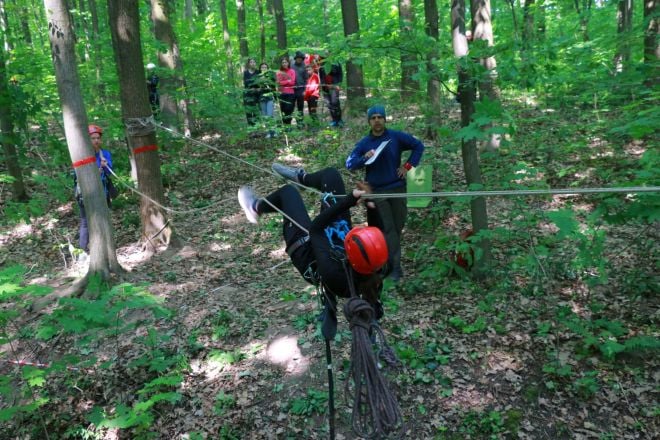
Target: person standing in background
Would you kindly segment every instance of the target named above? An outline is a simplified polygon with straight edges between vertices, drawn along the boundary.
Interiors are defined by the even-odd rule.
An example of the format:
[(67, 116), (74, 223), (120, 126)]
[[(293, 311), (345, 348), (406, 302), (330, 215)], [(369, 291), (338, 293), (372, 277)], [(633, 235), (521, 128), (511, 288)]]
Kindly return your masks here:
[(244, 94), (243, 98), (248, 125), (252, 126), (256, 125), (259, 109), (259, 96), (260, 92), (258, 83), (256, 81), (258, 74), (256, 62), (253, 58), (249, 58), (247, 62), (245, 70), (243, 74)]
[(296, 74), (296, 83), (294, 88), (295, 106), (297, 110), (296, 116), (296, 123), (302, 126), (303, 122), (304, 106), (305, 100), (304, 98), (307, 80), (308, 79), (306, 70), (305, 59), (305, 54), (300, 51), (296, 51), (294, 58), (294, 62), (292, 68)]
[(321, 59), (320, 63), (319, 75), (321, 82), (325, 99), (328, 105), (328, 107), (332, 120), (330, 124), (331, 127), (341, 127), (345, 124), (342, 119), (342, 113), (340, 103), (340, 85), (343, 80), (343, 73), (341, 65), (338, 63), (333, 63), (330, 65), (329, 72), (326, 68), (326, 63), (325, 59)]
[(311, 119), (316, 126), (318, 123), (317, 108), (319, 96), (320, 81), (319, 76), (315, 73), (311, 64), (306, 66), (307, 81), (304, 95), (304, 99), (308, 104), (308, 111)]
[(280, 107), (282, 114), (282, 121), (284, 125), (291, 125), (293, 117), (292, 116), (294, 109), (294, 103), (295, 99), (294, 88), (296, 84), (296, 73), (291, 67), (287, 57), (283, 57), (279, 68), (276, 74), (279, 94)]
[(272, 121), (274, 112), (274, 100), (276, 85), (275, 73), (269, 69), (268, 63), (262, 62), (259, 67), (259, 73), (255, 81), (256, 81), (259, 87), (259, 103), (262, 120), (264, 124), (268, 129), (267, 138), (273, 137), (275, 133), (273, 129)]

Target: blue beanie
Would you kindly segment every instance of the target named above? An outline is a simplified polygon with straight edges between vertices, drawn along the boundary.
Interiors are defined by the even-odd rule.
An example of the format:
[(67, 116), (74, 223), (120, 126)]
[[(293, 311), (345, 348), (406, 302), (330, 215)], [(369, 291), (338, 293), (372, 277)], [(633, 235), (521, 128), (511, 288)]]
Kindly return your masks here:
[(368, 109), (367, 114), (368, 119), (369, 119), (375, 114), (379, 114), (383, 116), (383, 118), (386, 118), (386, 113), (385, 109), (383, 105), (378, 104), (373, 106)]

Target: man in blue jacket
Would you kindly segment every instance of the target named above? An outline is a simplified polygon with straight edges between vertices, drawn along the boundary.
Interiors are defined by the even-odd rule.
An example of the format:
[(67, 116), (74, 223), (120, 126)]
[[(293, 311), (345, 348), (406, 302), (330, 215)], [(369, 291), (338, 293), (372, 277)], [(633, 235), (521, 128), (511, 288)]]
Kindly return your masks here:
[[(401, 193), (402, 197), (375, 200), (378, 216), (371, 215), (368, 221), (370, 225), (378, 226), (384, 233), (388, 245), (389, 253), (390, 278), (397, 282), (403, 275), (401, 264), (401, 234), (407, 217), (406, 182), (406, 174), (410, 169), (419, 165), (424, 149), (423, 143), (413, 136), (403, 132), (387, 129), (385, 108), (381, 105), (376, 105), (368, 109), (367, 115), (371, 133), (358, 142), (346, 161), (346, 169), (355, 170), (366, 167), (366, 180), (371, 186), (374, 193)], [(401, 165), (401, 157), (404, 151), (411, 151), (410, 155), (405, 163)]]

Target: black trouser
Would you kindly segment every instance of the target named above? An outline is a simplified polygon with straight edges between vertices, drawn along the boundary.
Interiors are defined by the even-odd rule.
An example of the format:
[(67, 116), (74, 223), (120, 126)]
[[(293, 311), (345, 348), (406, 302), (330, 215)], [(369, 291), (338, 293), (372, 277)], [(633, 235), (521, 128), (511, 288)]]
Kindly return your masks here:
[(318, 98), (314, 96), (310, 96), (308, 99), (308, 106), (309, 114), (312, 120), (317, 121), (318, 119), (317, 113), (318, 103)]
[[(283, 217), (283, 235), (287, 248), (297, 241), (307, 236), (312, 222), (298, 190), (291, 185), (285, 185), (267, 196), (268, 203), (260, 200), (256, 207), (258, 213), (262, 214), (276, 211), (270, 204), (275, 206), (291, 218)], [(315, 188), (326, 193), (339, 194), (345, 194), (345, 186), (341, 176), (335, 168), (327, 168), (317, 172), (304, 175), (302, 183), (306, 186)], [(309, 265), (314, 259), (313, 253), (310, 244), (306, 243), (291, 255), (292, 262), (303, 276)], [(350, 223), (350, 213), (346, 212), (340, 217)], [(321, 202), (321, 209), (324, 209), (331, 200)]]
[(337, 122), (341, 121), (342, 117), (339, 94), (339, 90), (334, 87), (330, 87), (325, 93), (324, 91), (324, 96), (327, 102), (329, 111), (333, 122)]
[(304, 102), (305, 104), (304, 96), (305, 86), (298, 86), (294, 89), (295, 95), (294, 93), (295, 101), (295, 108), (297, 109), (296, 118), (297, 123), (302, 123), (303, 119), (304, 109)]
[(280, 107), (282, 114), (282, 122), (286, 125), (290, 125), (292, 121), (292, 114), (294, 110), (294, 101), (295, 97), (294, 94), (280, 94), (279, 100), (280, 102)]

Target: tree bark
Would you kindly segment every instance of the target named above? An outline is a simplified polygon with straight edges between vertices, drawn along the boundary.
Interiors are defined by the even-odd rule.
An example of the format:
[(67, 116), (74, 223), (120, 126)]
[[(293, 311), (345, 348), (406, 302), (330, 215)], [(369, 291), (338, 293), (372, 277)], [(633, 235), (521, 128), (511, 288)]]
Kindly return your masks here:
[(106, 279), (111, 272), (119, 272), (121, 268), (117, 261), (110, 214), (95, 161), (85, 164), (79, 162), (94, 156), (87, 129), (88, 121), (83, 102), (75, 55), (73, 26), (64, 0), (44, 0), (47, 17), (52, 59), (62, 111), (66, 138), (72, 162), (80, 164), (75, 169), (84, 199), (90, 234), (90, 264), (88, 274), (99, 274)]
[(13, 49), (13, 43), (12, 45), (9, 29), (9, 23), (4, 0), (0, 0), (0, 31), (2, 31), (3, 38), (4, 48), (5, 53), (10, 53)]
[(644, 62), (647, 64), (657, 63), (660, 58), (660, 40), (658, 37), (660, 30), (660, 19), (656, 14), (656, 8), (658, 0), (644, 0), (644, 21), (645, 25), (644, 44)]
[[(364, 113), (366, 110), (366, 99), (362, 69), (360, 65), (353, 62), (351, 55), (346, 63), (347, 79), (347, 99), (349, 110), (353, 113)], [(352, 41), (351, 45), (359, 43), (359, 18), (356, 0), (341, 0), (342, 17), (345, 37)]]
[(239, 49), (240, 55), (242, 60), (246, 60), (249, 56), (249, 52), (247, 36), (246, 23), (246, 14), (244, 0), (236, 0), (238, 33), (239, 45)]
[(273, 10), (275, 18), (276, 26), (277, 54), (275, 64), (276, 68), (279, 68), (279, 64), (278, 60), (283, 56), (288, 56), (288, 52), (287, 33), (283, 0), (273, 0)]
[(414, 46), (411, 42), (413, 37), (414, 15), (412, 0), (398, 0), (400, 37), (399, 39), (400, 51), (401, 73), (401, 90), (400, 95), (402, 102), (410, 101), (420, 89), (419, 82), (413, 78), (418, 71), (418, 62)]
[[(471, 77), (468, 63), (472, 62), (468, 56), (468, 49), (467, 38), (465, 34), (465, 7), (464, 0), (452, 0), (452, 40), (455, 54), (458, 59), (458, 74), (461, 110), (461, 127), (467, 127), (473, 119), (476, 90), (475, 81)], [(468, 188), (473, 185), (482, 185), (482, 179), (480, 170), (476, 140), (472, 139), (466, 140), (462, 138), (461, 145), (463, 164)], [(472, 225), (472, 229), (477, 235), (482, 231), (488, 231), (488, 224), (487, 205), (484, 197), (475, 197), (470, 201)], [(491, 247), (489, 239), (483, 237), (476, 243), (481, 252), (478, 253), (479, 257), (474, 260), (473, 272), (477, 278), (483, 276), (489, 264), (491, 257)]]
[[(437, 44), (432, 44), (427, 54), (427, 68), (429, 77), (427, 83), (427, 88), (429, 111), (427, 117), (427, 128), (426, 133), (427, 137), (433, 140), (437, 139), (437, 128), (442, 125), (442, 107), (440, 99), (440, 88), (439, 73), (436, 64), (439, 56)], [(424, 0), (425, 16), (425, 33), (437, 43), (439, 39), (439, 27), (438, 23), (439, 19), (437, 4), (436, 0)]]
[(266, 37), (264, 15), (264, 11), (263, 4), (262, 0), (256, 0), (257, 4), (258, 17), (259, 21), (259, 26), (260, 58), (259, 63), (265, 61), (266, 55)]
[(169, 13), (165, 0), (151, 0), (151, 12), (156, 40), (162, 43), (167, 48), (165, 52), (158, 52), (159, 65), (166, 68), (168, 73), (161, 76), (159, 86), (163, 122), (169, 125), (178, 125), (178, 113), (182, 112), (184, 123), (184, 134), (190, 137), (193, 124), (191, 111), (186, 91), (186, 82), (183, 71), (183, 64), (177, 39), (169, 19)]
[(632, 0), (619, 0), (617, 10), (617, 38), (618, 36), (617, 52), (614, 57), (614, 69), (615, 73), (622, 73), (626, 68), (630, 61), (631, 55), (630, 34), (632, 30), (633, 6)]
[[(128, 127), (141, 126), (136, 121), (145, 123), (153, 118), (148, 98), (141, 45), (137, 0), (109, 0), (108, 7), (111, 34), (118, 72), (122, 115)], [(142, 243), (147, 251), (154, 253), (159, 245), (169, 245), (175, 248), (181, 245), (162, 206), (164, 202), (164, 192), (161, 179), (160, 160), (156, 145), (155, 128), (147, 123), (145, 128), (137, 130), (129, 129), (127, 135), (135, 156), (139, 190), (144, 196), (140, 200), (140, 215), (142, 226)]]
[(14, 122), (12, 108), (12, 102), (8, 87), (5, 59), (6, 59), (4, 49), (0, 49), (0, 143), (2, 143), (3, 152), (8, 172), (13, 179), (12, 184), (12, 196), (14, 201), (21, 202), (30, 200), (25, 187), (22, 170), (19, 162), (16, 147), (16, 136), (14, 130)]
[(99, 27), (98, 11), (97, 7), (96, 0), (88, 0), (89, 4), (88, 5), (91, 17), (93, 44), (94, 59), (96, 78), (96, 84), (99, 97), (102, 98), (106, 96), (105, 82), (102, 79), (102, 68), (101, 45)]
[[(472, 29), (473, 41), (482, 40), (487, 42), (488, 47), (494, 46), (494, 39), (491, 20), (491, 15), (490, 0), (471, 0)], [(480, 63), (486, 70), (482, 78), (478, 81), (481, 101), (487, 98), (491, 101), (495, 101), (499, 100), (500, 96), (499, 90), (496, 84), (497, 75), (495, 58), (492, 56), (479, 59)], [(500, 147), (500, 134), (491, 134), (488, 141), (485, 146), (487, 151), (494, 151)], [(485, 128), (491, 128), (492, 124)]]
[(220, 10), (223, 32), (223, 37), (226, 59), (227, 76), (230, 90), (231, 93), (236, 85), (236, 76), (233, 63), (233, 56), (230, 37), (227, 13), (226, 4), (226, 0), (220, 0)]
[(31, 31), (29, 25), (29, 12), (27, 7), (22, 7), (20, 11), (21, 33), (22, 31), (23, 40), (28, 46), (32, 46), (32, 38)]

